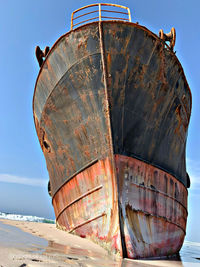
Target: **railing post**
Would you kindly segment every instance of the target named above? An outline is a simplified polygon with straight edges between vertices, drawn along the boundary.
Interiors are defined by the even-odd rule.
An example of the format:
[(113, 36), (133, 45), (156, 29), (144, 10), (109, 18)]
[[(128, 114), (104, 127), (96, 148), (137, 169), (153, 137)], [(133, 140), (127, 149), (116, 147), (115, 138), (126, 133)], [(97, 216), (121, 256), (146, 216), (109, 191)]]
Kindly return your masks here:
[(74, 11), (71, 16), (71, 31), (73, 28), (73, 19)]
[(101, 4), (99, 4), (99, 21), (101, 21)]
[(129, 22), (131, 22), (131, 15), (129, 7), (128, 10)]

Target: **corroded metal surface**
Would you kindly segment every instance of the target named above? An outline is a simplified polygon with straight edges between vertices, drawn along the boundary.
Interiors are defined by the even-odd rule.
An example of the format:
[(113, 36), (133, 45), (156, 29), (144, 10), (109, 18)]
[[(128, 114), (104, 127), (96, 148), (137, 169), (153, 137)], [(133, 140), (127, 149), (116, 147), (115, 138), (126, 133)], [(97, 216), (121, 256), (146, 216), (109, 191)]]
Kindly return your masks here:
[(128, 258), (134, 258), (147, 257), (156, 257), (170, 255), (177, 253), (180, 249), (184, 240), (187, 216), (187, 189), (177, 179), (163, 171), (150, 165), (136, 159), (120, 155), (115, 155), (118, 181), (119, 197), (119, 204), (122, 214), (122, 230), (125, 237), (126, 251)]
[(144, 27), (132, 23), (103, 21), (88, 24), (74, 30), (61, 37), (50, 50), (42, 65), (36, 84), (33, 101), (34, 119), (39, 140), (45, 157), (50, 178), (51, 192), (58, 225), (62, 228), (79, 235), (88, 237), (114, 252), (131, 258), (160, 256), (176, 253), (180, 248), (184, 239), (187, 214), (187, 177), (185, 165), (185, 145), (191, 109), (191, 94), (181, 66), (174, 53), (168, 49), (162, 40)]
[[(52, 192), (52, 196), (68, 178), (75, 173), (91, 162), (97, 159), (104, 158), (108, 155), (110, 142), (109, 133), (110, 128), (107, 122), (107, 105), (102, 68), (99, 38), (99, 30), (95, 25), (90, 26), (92, 27), (73, 32), (62, 39), (53, 49), (43, 67), (44, 71), (42, 71), (38, 80), (35, 95), (35, 114), (36, 126), (40, 141), (47, 163), (47, 167), (49, 172)], [(47, 143), (51, 151), (47, 151), (44, 141)]]
[(55, 212), (57, 224), (63, 229), (69, 232), (75, 233), (83, 237), (88, 237), (102, 246), (116, 254), (122, 254), (121, 245), (121, 240), (119, 228), (118, 208), (117, 201), (117, 187), (111, 161), (107, 157), (107, 159), (96, 162), (92, 165), (75, 176), (56, 193), (53, 199), (53, 204)]
[(186, 140), (191, 108), (191, 97), (189, 88), (182, 69), (174, 53), (165, 47), (163, 43), (157, 37), (147, 30), (140, 26), (130, 25), (119, 23), (108, 22), (103, 24), (104, 42), (106, 58), (108, 82), (108, 90), (110, 105), (111, 120), (114, 148), (115, 153), (135, 157), (162, 169), (170, 173), (187, 186), (187, 179), (185, 161), (185, 150)]
[[(108, 92), (114, 147), (115, 153), (127, 155), (141, 159), (169, 172), (187, 186), (187, 180), (185, 162), (185, 148), (187, 132), (191, 108), (191, 95), (183, 71), (176, 57), (172, 52), (165, 48), (162, 41), (145, 28), (133, 23), (102, 22), (103, 30), (104, 50), (106, 61)], [(102, 65), (98, 23), (92, 23), (69, 33), (64, 36), (53, 46), (44, 64), (37, 81), (34, 98), (34, 114), (37, 131), (43, 148), (43, 138), (47, 139), (52, 151), (46, 158), (52, 184), (52, 190), (54, 194), (57, 189), (56, 183), (60, 184), (68, 177), (95, 158), (105, 157), (105, 152), (109, 147), (106, 135), (108, 129), (103, 106), (107, 105), (105, 95)]]
[(159, 37), (166, 42), (166, 41), (170, 42), (170, 49), (173, 51), (175, 45), (176, 39), (176, 32), (174, 27), (172, 27), (170, 33), (166, 34), (164, 33), (162, 29), (159, 31)]

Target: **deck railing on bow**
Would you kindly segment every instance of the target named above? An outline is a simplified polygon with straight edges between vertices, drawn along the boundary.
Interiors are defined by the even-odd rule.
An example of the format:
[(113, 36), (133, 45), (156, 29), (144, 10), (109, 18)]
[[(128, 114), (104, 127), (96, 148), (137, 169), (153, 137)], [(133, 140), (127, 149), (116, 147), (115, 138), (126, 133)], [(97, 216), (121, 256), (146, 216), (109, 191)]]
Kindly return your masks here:
[[(113, 4), (108, 4), (100, 3), (98, 4), (93, 4), (85, 6), (74, 11), (71, 16), (71, 30), (75, 28), (76, 26), (87, 23), (90, 21), (114, 20), (118, 20), (127, 21), (131, 22), (131, 18), (130, 9), (124, 6)], [(85, 13), (84, 14), (85, 9), (90, 9), (90, 11)], [(111, 16), (110, 15), (111, 13), (115, 15)]]

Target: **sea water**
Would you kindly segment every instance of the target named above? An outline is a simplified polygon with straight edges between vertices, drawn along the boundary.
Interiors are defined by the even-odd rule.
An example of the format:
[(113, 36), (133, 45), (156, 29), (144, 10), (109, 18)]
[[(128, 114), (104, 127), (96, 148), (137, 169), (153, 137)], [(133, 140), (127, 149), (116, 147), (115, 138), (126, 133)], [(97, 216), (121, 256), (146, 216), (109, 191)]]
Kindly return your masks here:
[(55, 220), (45, 218), (41, 217), (25, 215), (15, 214), (0, 212), (0, 219), (7, 219), (11, 220), (26, 221), (35, 222), (48, 223), (55, 224)]

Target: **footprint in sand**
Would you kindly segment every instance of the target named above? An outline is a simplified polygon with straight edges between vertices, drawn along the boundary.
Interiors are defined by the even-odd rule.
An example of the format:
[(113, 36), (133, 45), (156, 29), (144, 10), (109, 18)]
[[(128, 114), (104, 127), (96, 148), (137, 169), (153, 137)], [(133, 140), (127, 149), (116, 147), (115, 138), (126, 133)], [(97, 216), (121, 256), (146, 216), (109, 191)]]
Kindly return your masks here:
[(36, 259), (31, 259), (31, 261), (38, 262), (42, 262), (42, 260)]

